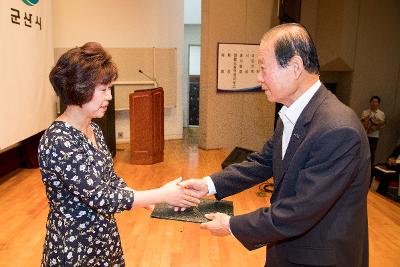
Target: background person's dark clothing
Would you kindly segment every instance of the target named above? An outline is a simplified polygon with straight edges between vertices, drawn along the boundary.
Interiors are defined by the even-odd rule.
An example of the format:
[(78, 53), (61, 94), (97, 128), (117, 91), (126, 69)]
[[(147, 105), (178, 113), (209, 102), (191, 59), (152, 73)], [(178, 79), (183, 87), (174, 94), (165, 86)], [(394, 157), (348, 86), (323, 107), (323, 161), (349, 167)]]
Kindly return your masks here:
[(379, 138), (372, 137), (368, 137), (369, 144), (371, 157), (371, 165), (373, 165), (375, 161), (375, 155)]
[[(400, 164), (391, 165), (387, 163), (382, 163), (384, 164), (377, 164), (377, 166), (383, 166), (385, 169), (395, 171), (395, 173), (387, 173), (380, 170), (374, 167), (372, 171), (372, 174), (374, 178), (379, 177), (380, 179), (379, 185), (377, 189), (377, 192), (383, 195), (385, 195), (388, 190), (390, 182), (393, 181), (399, 181), (400, 169)], [(389, 157), (389, 158), (393, 158), (397, 159), (399, 157), (400, 153), (400, 145), (398, 145), (393, 151)]]

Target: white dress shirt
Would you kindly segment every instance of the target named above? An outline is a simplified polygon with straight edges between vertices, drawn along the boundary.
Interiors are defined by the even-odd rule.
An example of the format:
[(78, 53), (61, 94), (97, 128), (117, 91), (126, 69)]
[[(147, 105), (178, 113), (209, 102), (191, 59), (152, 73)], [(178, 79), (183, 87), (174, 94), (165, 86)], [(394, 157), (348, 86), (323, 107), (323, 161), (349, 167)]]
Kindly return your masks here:
[(321, 85), (321, 82), (318, 80), (307, 90), (289, 107), (283, 106), (279, 112), (279, 115), (283, 123), (284, 127), (282, 138), (282, 159), (283, 159), (290, 141), (291, 136), (296, 123), (300, 115), (306, 106), (314, 95)]
[[(321, 85), (321, 82), (318, 80), (289, 107), (283, 106), (279, 112), (279, 115), (282, 120), (284, 127), (282, 138), (282, 160), (285, 154), (293, 131), (295, 125), (300, 115), (306, 106), (317, 91)], [(213, 195), (217, 193), (216, 188), (210, 176), (205, 177), (208, 187), (208, 195)]]

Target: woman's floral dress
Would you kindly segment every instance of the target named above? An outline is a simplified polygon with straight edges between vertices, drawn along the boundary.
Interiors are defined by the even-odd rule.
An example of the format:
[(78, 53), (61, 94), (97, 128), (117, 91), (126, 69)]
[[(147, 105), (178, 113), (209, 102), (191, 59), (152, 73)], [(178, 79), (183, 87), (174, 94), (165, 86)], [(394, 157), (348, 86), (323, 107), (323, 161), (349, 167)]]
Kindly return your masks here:
[(111, 155), (107, 147), (102, 133), (98, 125), (90, 123), (95, 135), (98, 149), (91, 143), (82, 132), (65, 122), (55, 121), (47, 130), (41, 139), (39, 146), (39, 163), (43, 181), (45, 185), (49, 206), (49, 212), (46, 226), (47, 230), (41, 266), (125, 266), (121, 243), (114, 215), (115, 213), (131, 209), (134, 199), (134, 192), (126, 187), (126, 183), (115, 174)]

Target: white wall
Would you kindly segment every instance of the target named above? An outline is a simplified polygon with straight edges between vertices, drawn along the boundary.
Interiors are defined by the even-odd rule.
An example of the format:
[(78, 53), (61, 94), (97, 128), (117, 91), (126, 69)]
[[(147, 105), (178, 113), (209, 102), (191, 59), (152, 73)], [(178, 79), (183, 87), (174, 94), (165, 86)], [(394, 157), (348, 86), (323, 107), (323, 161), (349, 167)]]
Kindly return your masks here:
[(184, 3), (184, 23), (187, 24), (201, 24), (201, 0), (185, 0)]
[(183, 17), (183, 10), (184, 4), (183, 0), (170, 0), (166, 1), (154, 0), (116, 0), (112, 1), (104, 0), (71, 0), (67, 1), (53, 0), (54, 42), (55, 48), (79, 46), (89, 41), (95, 41), (100, 43), (105, 47), (150, 47), (177, 48), (177, 106), (165, 110), (165, 139), (182, 138), (182, 103), (183, 37), (184, 30)]

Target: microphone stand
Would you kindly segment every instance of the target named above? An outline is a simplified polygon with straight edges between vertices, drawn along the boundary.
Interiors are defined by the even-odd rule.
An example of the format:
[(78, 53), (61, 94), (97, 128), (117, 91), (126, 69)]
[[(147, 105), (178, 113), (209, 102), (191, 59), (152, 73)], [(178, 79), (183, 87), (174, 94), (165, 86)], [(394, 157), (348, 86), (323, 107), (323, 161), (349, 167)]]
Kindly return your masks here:
[(158, 83), (156, 79), (157, 78), (153, 78), (148, 75), (145, 73), (140, 69), (137, 71), (143, 75), (148, 78), (155, 83), (155, 87), (157, 88), (158, 87)]

